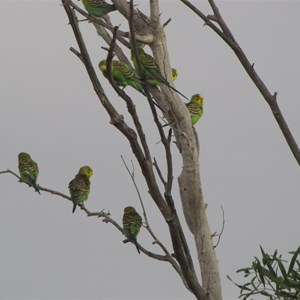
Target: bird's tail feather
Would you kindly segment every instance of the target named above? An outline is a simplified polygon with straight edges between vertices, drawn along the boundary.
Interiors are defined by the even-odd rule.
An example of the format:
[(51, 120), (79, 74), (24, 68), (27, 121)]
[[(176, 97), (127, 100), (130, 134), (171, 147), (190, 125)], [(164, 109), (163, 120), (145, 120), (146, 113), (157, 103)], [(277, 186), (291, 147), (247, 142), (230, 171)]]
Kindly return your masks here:
[(72, 213), (74, 213), (76, 209), (77, 205), (77, 203), (73, 202), (73, 206)]
[(163, 127), (170, 126), (174, 126), (176, 122), (174, 121), (167, 123), (161, 126)]
[(168, 79), (164, 78), (160, 73), (158, 74), (156, 74), (161, 81), (163, 83), (170, 88), (179, 94), (187, 100), (189, 101), (189, 99), (184, 95), (176, 89), (170, 85), (170, 83), (166, 80)]
[[(134, 87), (134, 88), (144, 95), (146, 98), (147, 96), (145, 92), (141, 87), (135, 86)], [(151, 100), (152, 103), (163, 112), (165, 111), (155, 102), (156, 101)]]
[(176, 89), (169, 84), (166, 84), (167, 86), (179, 94), (187, 100), (190, 100), (188, 98)]
[(136, 238), (134, 238), (133, 240), (132, 238), (134, 245), (135, 245), (138, 252), (140, 255), (140, 252), (138, 244)]
[(34, 183), (33, 186), (36, 192), (38, 192), (40, 195), (40, 186), (38, 184)]

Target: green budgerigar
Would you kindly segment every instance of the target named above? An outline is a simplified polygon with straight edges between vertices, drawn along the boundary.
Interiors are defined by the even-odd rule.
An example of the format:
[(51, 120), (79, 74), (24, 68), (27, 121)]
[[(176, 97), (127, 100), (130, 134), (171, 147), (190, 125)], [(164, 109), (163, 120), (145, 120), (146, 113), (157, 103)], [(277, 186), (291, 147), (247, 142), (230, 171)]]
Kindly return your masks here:
[(82, 2), (87, 12), (92, 15), (98, 17), (102, 17), (111, 12), (116, 10), (116, 9), (115, 5), (109, 4), (107, 3), (103, 0), (82, 0)]
[[(146, 82), (151, 85), (155, 86), (159, 86), (160, 84), (164, 84), (182, 96), (188, 100), (188, 98), (169, 84), (169, 82), (165, 79), (161, 73), (159, 66), (153, 57), (145, 52), (142, 47), (138, 47), (137, 50), (138, 55), (140, 60), (142, 71), (145, 77)], [(136, 57), (135, 57), (133, 49), (131, 51), (131, 58), (136, 69), (138, 69), (138, 63)]]
[[(145, 96), (145, 92), (144, 91), (140, 80), (135, 71), (124, 63), (117, 61), (113, 60), (111, 63), (111, 73), (113, 78), (118, 86), (125, 87), (129, 85), (141, 93)], [(99, 64), (99, 67), (105, 77), (108, 78), (107, 68), (106, 65), (106, 60), (102, 60)]]
[(134, 207), (130, 206), (129, 206), (124, 209), (123, 222), (123, 229), (126, 236), (129, 239), (134, 243), (139, 254), (140, 254), (140, 251), (137, 243), (137, 239), (136, 238), (139, 232), (142, 225), (142, 220), (141, 216), (137, 213)]
[(203, 113), (203, 102), (204, 98), (203, 96), (199, 94), (196, 94), (192, 96), (191, 99), (186, 105), (190, 113), (191, 117), (192, 125), (194, 125), (198, 122), (201, 117)]
[(177, 69), (173, 68), (171, 69), (172, 73), (172, 80), (175, 81), (178, 76), (179, 73)]
[[(187, 104), (186, 102), (186, 107), (187, 107), (190, 113), (192, 125), (194, 125), (198, 122), (201, 117), (203, 113), (203, 102), (204, 98), (203, 96), (199, 94), (196, 94), (192, 96), (190, 101)], [(175, 120), (173, 115), (170, 110), (168, 113), (168, 119), (171, 121), (168, 123), (163, 125), (163, 127), (170, 125), (172, 125), (171, 126), (175, 124)]]
[(74, 213), (76, 208), (78, 204), (82, 204), (83, 202), (87, 200), (90, 192), (90, 178), (93, 174), (93, 170), (88, 166), (84, 166), (80, 168), (78, 173), (75, 177), (69, 184), (69, 189), (71, 197), (73, 204), (73, 208), (72, 212)]
[[(171, 68), (172, 76), (172, 80), (175, 81), (178, 76), (179, 73), (177, 69), (175, 68)], [(141, 42), (137, 41), (135, 41), (137, 49), (138, 48), (144, 48), (145, 44)], [(132, 55), (132, 59), (136, 69), (137, 69), (137, 61), (135, 59), (133, 49), (131, 53)], [(156, 82), (158, 81), (152, 81), (153, 85), (158, 85), (160, 84)], [(131, 47), (133, 46), (131, 40), (130, 43)], [(151, 84), (151, 79), (150, 82)]]
[(37, 179), (39, 172), (38, 164), (33, 160), (31, 158), (29, 154), (24, 152), (20, 152), (18, 156), (18, 165), (20, 176), (22, 181), (26, 183), (30, 186), (33, 186), (36, 192), (40, 193), (40, 188), (38, 184), (37, 183)]

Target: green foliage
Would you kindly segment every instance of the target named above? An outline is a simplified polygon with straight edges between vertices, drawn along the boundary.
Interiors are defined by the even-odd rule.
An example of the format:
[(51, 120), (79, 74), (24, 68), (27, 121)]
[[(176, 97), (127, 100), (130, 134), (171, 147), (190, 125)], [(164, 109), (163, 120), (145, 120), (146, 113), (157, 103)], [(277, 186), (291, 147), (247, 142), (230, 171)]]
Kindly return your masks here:
[(240, 290), (240, 294), (239, 299), (254, 299), (250, 296), (257, 295), (265, 296), (266, 299), (275, 300), (285, 300), (300, 299), (300, 247), (295, 251), (290, 253), (292, 256), (290, 262), (283, 260), (281, 255), (278, 254), (276, 249), (272, 256), (265, 252), (261, 246), (260, 247), (262, 255), (262, 259), (260, 261), (256, 256), (251, 267), (244, 268), (237, 270), (237, 273), (243, 273), (244, 277), (250, 281), (242, 285), (233, 282), (231, 278), (227, 276)]

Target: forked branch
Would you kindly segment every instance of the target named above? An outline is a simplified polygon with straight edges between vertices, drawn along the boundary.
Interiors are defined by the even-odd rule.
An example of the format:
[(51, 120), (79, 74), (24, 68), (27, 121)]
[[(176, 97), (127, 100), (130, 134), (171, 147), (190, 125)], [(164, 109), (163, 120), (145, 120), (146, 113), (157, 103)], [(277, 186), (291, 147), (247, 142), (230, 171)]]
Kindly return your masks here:
[[(207, 16), (188, 0), (179, 0), (187, 6), (203, 20), (205, 24), (215, 31), (228, 45), (234, 52), (249, 76), (260, 92), (263, 97), (270, 107), (271, 110), (295, 158), (300, 167), (300, 151), (298, 146), (291, 132), (279, 107), (277, 100), (277, 94), (276, 92), (272, 94), (268, 89), (263, 81), (254, 68), (254, 64), (249, 61), (246, 55), (233, 36), (228, 26), (224, 20), (214, 0), (208, 0), (214, 14)], [(215, 25), (216, 22), (219, 26), (219, 27)]]
[[(80, 50), (79, 58), (83, 63), (88, 73), (96, 93), (102, 104), (109, 114), (111, 118), (111, 122), (127, 139), (137, 160), (146, 182), (151, 196), (154, 201), (161, 212), (169, 228), (174, 252), (174, 256), (179, 266), (184, 278), (183, 282), (192, 293), (200, 300), (205, 300), (209, 299), (210, 291), (202, 287), (199, 282), (193, 264), (192, 259), (175, 207), (170, 204), (173, 197), (169, 194), (162, 195), (155, 176), (153, 163), (145, 138), (142, 138), (143, 132), (141, 125), (139, 128), (138, 118), (133, 117), (134, 110), (130, 111), (135, 106), (130, 104), (131, 98), (126, 100), (127, 95), (116, 85), (111, 75), (111, 61), (113, 53), (113, 44), (117, 34), (113, 36), (107, 59), (107, 70), (110, 82), (121, 97), (127, 104), (130, 103), (129, 107), (129, 113), (133, 113), (132, 116), (136, 130), (129, 127), (121, 115), (120, 116), (106, 96), (98, 79), (92, 64), (83, 38), (80, 31), (74, 10), (70, 7), (69, 0), (61, 0), (68, 16), (71, 25)], [(149, 33), (141, 16), (135, 9), (133, 13), (132, 6), (125, 1), (113, 0), (119, 12), (123, 14), (129, 21), (131, 15), (132, 16), (135, 30), (139, 35), (143, 36), (143, 32)], [(167, 191), (171, 191), (172, 181), (172, 167), (168, 167)], [(159, 23), (159, 17), (156, 24), (151, 24), (150, 28), (156, 27), (156, 34), (160, 30), (163, 35), (163, 28)], [(162, 138), (164, 134), (160, 124), (156, 123)], [(166, 149), (170, 146), (170, 140), (165, 137)], [(152, 105), (150, 105), (154, 117), (158, 120)], [(162, 256), (162, 260), (166, 260), (170, 256)], [(168, 95), (170, 92), (165, 89), (164, 94)], [(171, 155), (168, 156), (170, 165), (171, 165)], [(160, 89), (164, 90), (163, 85)], [(190, 119), (187, 116), (186, 121)], [(183, 103), (179, 102), (183, 107)]]

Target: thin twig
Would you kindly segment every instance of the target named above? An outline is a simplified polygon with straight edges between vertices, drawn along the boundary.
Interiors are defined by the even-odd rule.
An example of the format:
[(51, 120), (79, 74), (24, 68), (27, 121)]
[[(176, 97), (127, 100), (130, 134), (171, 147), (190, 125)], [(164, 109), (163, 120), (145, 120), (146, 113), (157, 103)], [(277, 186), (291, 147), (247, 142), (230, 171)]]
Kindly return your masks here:
[[(165, 254), (166, 255), (162, 257), (168, 258), (167, 259), (180, 276), (182, 279), (185, 285), (187, 286), (185, 280), (185, 279), (179, 265), (164, 245), (160, 241), (156, 236), (152, 230), (149, 223), (146, 212), (141, 195), (135, 180), (134, 175), (134, 168), (133, 171), (130, 171), (128, 166), (125, 161), (122, 155), (121, 154), (121, 158), (124, 165), (131, 179), (137, 193), (139, 200), (141, 204), (146, 225), (145, 227), (154, 240), (153, 244), (158, 244)], [(140, 244), (139, 247), (140, 249)]]
[[(136, 182), (134, 178), (134, 170), (132, 171), (130, 171), (122, 155), (120, 156), (125, 167), (128, 173), (129, 174), (134, 186), (136, 191), (138, 195), (139, 200), (141, 205), (146, 222), (147, 222), (147, 219), (144, 205), (142, 199), (141, 195), (137, 186)], [(133, 166), (133, 162), (131, 160), (131, 162)]]
[(82, 62), (84, 62), (82, 57), (81, 53), (74, 48), (72, 47), (71, 46), (69, 50), (77, 56), (81, 61)]
[(20, 176), (18, 175), (14, 172), (9, 169), (8, 169), (4, 171), (0, 171), (0, 175), (1, 174), (9, 173), (13, 175), (19, 179), (19, 181), (22, 181)]
[(172, 19), (170, 17), (163, 25), (164, 28), (170, 23)]
[(213, 0), (208, 0), (209, 3), (214, 13), (214, 19), (220, 26), (223, 31), (232, 41), (236, 43), (236, 41), (234, 37), (226, 23), (224, 21), (217, 6)]
[(157, 172), (160, 179), (164, 186), (165, 188), (167, 183), (165, 180), (160, 169), (158, 165), (155, 156), (153, 159), (153, 164)]
[[(96, 24), (94, 24), (95, 27), (98, 34), (107, 44), (108, 45), (110, 45), (112, 41), (112, 37), (111, 36), (108, 32), (103, 26)], [(115, 44), (114, 49), (114, 51), (119, 60), (126, 64), (126, 65), (131, 66), (131, 64), (129, 60), (125, 54), (124, 53), (121, 47), (117, 44)], [(118, 41), (120, 41), (120, 38), (118, 38)], [(125, 44), (122, 42), (121, 40), (122, 44)]]
[(135, 180), (134, 175), (134, 171), (131, 172), (128, 167), (122, 155), (121, 154), (121, 158), (124, 165), (131, 179), (136, 191), (138, 195), (139, 200), (141, 204), (145, 221), (146, 225), (146, 228), (152, 237), (153, 237), (155, 245), (156, 244), (158, 244), (165, 253), (167, 255), (171, 256), (170, 254), (164, 245), (161, 243), (153, 232), (150, 226), (147, 216), (146, 212), (141, 195)]
[(225, 226), (225, 213), (223, 208), (221, 204), (222, 216), (222, 226), (221, 231), (218, 235), (218, 239), (216, 245), (214, 245), (214, 247), (215, 249), (218, 245), (221, 239), (221, 237), (223, 233)]

